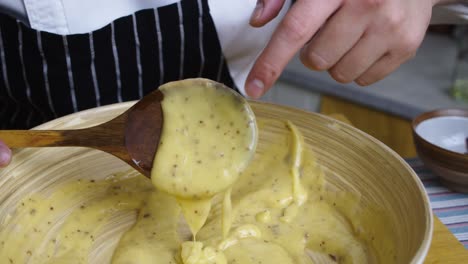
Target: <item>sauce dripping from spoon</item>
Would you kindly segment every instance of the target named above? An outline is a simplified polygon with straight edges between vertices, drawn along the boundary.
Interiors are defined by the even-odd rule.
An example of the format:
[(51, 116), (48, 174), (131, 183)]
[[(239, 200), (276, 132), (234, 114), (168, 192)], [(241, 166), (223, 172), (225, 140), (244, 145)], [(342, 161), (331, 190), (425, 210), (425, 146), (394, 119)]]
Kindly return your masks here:
[(164, 123), (158, 148), (153, 164), (151, 175), (152, 183), (159, 189), (176, 197), (194, 237), (203, 225), (210, 211), (212, 197), (229, 189), (249, 163), (255, 152), (258, 134), (254, 113), (245, 99), (232, 90), (219, 83), (204, 79), (191, 79), (164, 84), (160, 89), (164, 96), (162, 103)]

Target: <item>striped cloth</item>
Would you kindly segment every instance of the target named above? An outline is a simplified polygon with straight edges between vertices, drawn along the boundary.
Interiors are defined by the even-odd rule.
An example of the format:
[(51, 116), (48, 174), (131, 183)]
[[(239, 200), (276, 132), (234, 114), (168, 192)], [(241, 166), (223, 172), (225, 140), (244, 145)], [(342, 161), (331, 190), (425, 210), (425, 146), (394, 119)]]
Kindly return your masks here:
[(434, 212), (440, 219), (463, 245), (468, 249), (468, 194), (463, 194), (452, 191), (444, 187), (439, 181), (437, 177), (428, 169), (427, 169), (419, 159), (409, 159), (407, 161), (421, 179), (429, 196), (432, 208)]

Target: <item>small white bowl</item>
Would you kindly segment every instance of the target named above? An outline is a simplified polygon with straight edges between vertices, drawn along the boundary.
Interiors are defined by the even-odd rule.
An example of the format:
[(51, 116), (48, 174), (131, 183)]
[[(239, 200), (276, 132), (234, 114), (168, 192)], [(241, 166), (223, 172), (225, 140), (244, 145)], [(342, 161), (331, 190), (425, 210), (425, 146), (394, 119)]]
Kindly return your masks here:
[(415, 146), (419, 156), (426, 166), (439, 176), (443, 184), (456, 191), (461, 192), (468, 193), (468, 109), (444, 109), (424, 113), (413, 120), (413, 134)]
[(416, 133), (424, 139), (432, 144), (450, 151), (464, 154), (468, 152), (467, 139), (468, 141), (468, 117), (458, 116), (440, 116), (422, 121), (416, 128)]

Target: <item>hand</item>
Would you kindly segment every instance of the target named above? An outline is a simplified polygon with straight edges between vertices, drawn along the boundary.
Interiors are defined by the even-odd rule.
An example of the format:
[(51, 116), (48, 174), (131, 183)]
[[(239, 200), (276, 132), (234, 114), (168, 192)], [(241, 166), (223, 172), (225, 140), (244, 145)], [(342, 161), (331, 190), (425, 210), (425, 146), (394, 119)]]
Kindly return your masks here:
[(10, 149), (6, 146), (4, 142), (0, 140), (0, 167), (4, 167), (8, 165), (10, 163), (11, 159), (11, 154), (12, 154)]
[[(278, 26), (271, 39), (255, 63), (246, 81), (246, 90), (248, 95), (254, 98), (260, 97), (272, 86), (293, 56), (301, 49), (300, 56), (302, 63), (310, 69), (322, 71), (326, 69), (337, 82), (346, 83), (354, 81), (358, 84), (364, 86), (374, 83), (382, 79), (396, 69), (403, 63), (414, 56), (423, 39), (431, 18), (432, 8), (439, 0), (298, 0), (292, 6)], [(253, 14), (250, 22), (252, 26), (261, 27), (277, 16), (286, 0), (258, 0), (257, 6)]]

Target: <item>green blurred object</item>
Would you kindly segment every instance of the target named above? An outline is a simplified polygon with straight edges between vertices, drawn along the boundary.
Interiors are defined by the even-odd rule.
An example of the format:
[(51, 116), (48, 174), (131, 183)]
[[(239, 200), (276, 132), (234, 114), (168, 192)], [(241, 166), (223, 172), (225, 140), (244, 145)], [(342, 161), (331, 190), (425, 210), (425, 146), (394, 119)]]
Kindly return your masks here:
[(466, 102), (468, 103), (468, 80), (466, 79), (456, 79), (452, 88), (452, 95), (455, 99)]
[(453, 82), (453, 85), (451, 89), (451, 93), (453, 97), (457, 100), (462, 101), (468, 103), (468, 26), (464, 25), (456, 26), (455, 33), (455, 37), (457, 41), (458, 47), (457, 63), (455, 67)]

